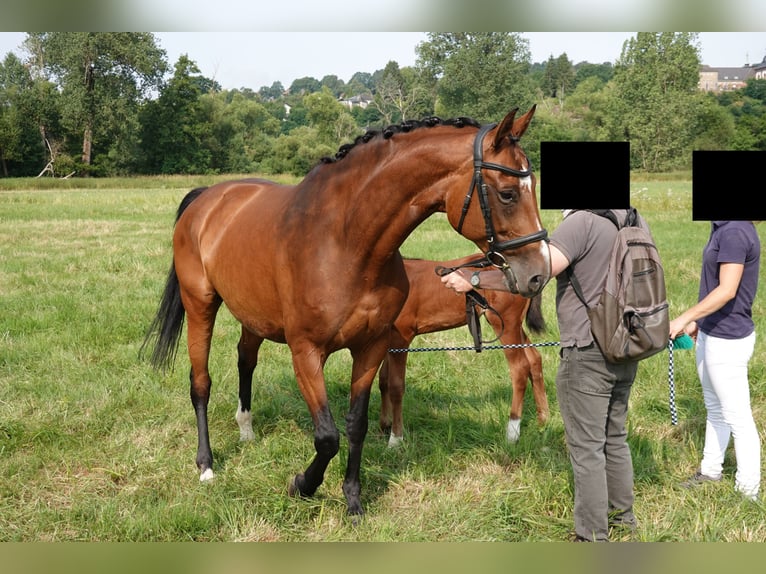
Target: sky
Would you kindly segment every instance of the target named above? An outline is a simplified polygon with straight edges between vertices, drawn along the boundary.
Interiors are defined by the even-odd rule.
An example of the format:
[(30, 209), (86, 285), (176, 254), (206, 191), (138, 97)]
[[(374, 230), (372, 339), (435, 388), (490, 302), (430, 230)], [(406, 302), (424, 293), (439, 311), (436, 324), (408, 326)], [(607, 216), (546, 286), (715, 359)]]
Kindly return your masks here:
[[(225, 90), (246, 87), (255, 90), (278, 81), (287, 89), (296, 78), (311, 77), (321, 80), (325, 75), (334, 75), (347, 83), (355, 72), (372, 72), (384, 68), (389, 61), (396, 61), (401, 67), (414, 65), (416, 59), (415, 46), (428, 38), (421, 32), (266, 32), (156, 32), (159, 46), (166, 50), (171, 68), (181, 54), (187, 54), (198, 66), (203, 75), (217, 81)], [(574, 64), (583, 61), (593, 63), (614, 62), (620, 55), (624, 40), (634, 36), (636, 32), (520, 32), (528, 40), (533, 62), (542, 62), (565, 53)], [(766, 32), (702, 32), (699, 36), (702, 63), (715, 67), (734, 67), (761, 62), (766, 56)], [(26, 33), (0, 32), (0, 59), (12, 50), (22, 56), (20, 47)]]

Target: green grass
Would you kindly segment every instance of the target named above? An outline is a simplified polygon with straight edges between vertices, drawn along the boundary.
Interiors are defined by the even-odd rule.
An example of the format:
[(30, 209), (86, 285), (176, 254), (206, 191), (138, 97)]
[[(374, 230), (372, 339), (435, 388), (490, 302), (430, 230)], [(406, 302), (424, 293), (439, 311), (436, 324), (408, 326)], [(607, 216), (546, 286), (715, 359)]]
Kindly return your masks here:
[[(181, 353), (172, 372), (160, 374), (136, 359), (145, 331), (155, 313), (170, 259), (173, 218), (180, 199), (191, 187), (212, 182), (203, 178), (149, 178), (102, 181), (0, 181), (0, 541), (512, 541), (562, 541), (572, 527), (572, 480), (555, 393), (556, 347), (541, 348), (552, 419), (543, 429), (537, 426), (531, 393), (527, 394), (520, 442), (510, 446), (503, 437), (512, 393), (502, 352), (448, 352), (414, 353), (409, 361), (404, 446), (392, 451), (377, 428), (379, 396), (373, 393), (362, 471), (362, 499), (368, 514), (357, 526), (348, 519), (341, 489), (347, 450), (345, 439), (316, 496), (307, 500), (287, 497), (287, 479), (304, 469), (313, 456), (312, 423), (294, 380), (287, 346), (266, 342), (263, 347), (253, 389), (254, 442), (240, 444), (234, 414), (237, 405), (236, 346), (239, 326), (225, 310), (219, 314), (210, 366), (214, 379), (209, 415), (217, 479), (200, 485), (195, 465), (196, 429), (188, 394), (188, 359)], [(668, 404), (668, 357), (666, 352), (642, 362), (631, 403), (629, 439), (634, 456), (639, 530), (633, 535), (614, 533), (618, 541), (766, 541), (764, 506), (743, 502), (733, 490), (733, 451), (727, 456), (725, 481), (687, 493), (676, 486), (699, 462), (704, 430), (704, 409), (690, 351), (675, 352), (678, 426), (671, 425)], [(671, 178), (667, 181), (633, 182), (633, 198), (651, 224), (665, 262), (672, 309), (675, 314), (695, 301), (700, 253), (708, 232), (707, 223), (691, 222), (691, 183)], [(403, 245), (404, 255), (445, 259), (463, 255), (474, 249), (438, 215), (425, 222)], [(341, 425), (348, 405), (349, 355), (342, 350), (327, 363), (328, 392), (336, 421)], [(766, 418), (763, 341), (759, 340), (751, 366), (752, 405), (760, 428)], [(430, 347), (470, 345), (469, 333), (462, 329), (418, 337), (413, 346)], [(543, 293), (548, 331), (534, 342), (557, 341), (553, 287)], [(759, 294), (754, 312), (760, 333), (764, 332), (763, 297)], [(550, 230), (559, 223), (559, 212), (545, 211), (542, 218)]]

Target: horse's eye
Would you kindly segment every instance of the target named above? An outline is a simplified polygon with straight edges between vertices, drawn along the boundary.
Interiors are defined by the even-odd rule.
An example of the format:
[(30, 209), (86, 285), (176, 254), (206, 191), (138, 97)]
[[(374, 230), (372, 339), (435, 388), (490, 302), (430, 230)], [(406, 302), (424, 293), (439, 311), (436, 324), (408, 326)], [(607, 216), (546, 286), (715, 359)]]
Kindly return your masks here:
[(510, 203), (514, 202), (518, 200), (518, 190), (514, 189), (507, 189), (503, 190), (499, 190), (498, 195), (502, 203)]

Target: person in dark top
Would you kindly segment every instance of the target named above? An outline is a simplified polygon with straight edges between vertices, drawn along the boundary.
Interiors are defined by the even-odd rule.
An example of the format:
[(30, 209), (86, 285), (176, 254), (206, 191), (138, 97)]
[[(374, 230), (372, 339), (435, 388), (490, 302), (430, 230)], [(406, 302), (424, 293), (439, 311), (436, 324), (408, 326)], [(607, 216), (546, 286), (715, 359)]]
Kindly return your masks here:
[(757, 501), (760, 484), (760, 439), (751, 410), (748, 371), (748, 363), (753, 353), (756, 337), (752, 308), (758, 285), (760, 254), (760, 241), (753, 221), (712, 221), (709, 239), (703, 250), (698, 302), (670, 322), (670, 338), (686, 333), (696, 340), (696, 364), (707, 412), (704, 449), (701, 463), (695, 474), (681, 484), (687, 488), (704, 482), (721, 480), (724, 457), (729, 441), (733, 437), (736, 460), (735, 488), (747, 498)]

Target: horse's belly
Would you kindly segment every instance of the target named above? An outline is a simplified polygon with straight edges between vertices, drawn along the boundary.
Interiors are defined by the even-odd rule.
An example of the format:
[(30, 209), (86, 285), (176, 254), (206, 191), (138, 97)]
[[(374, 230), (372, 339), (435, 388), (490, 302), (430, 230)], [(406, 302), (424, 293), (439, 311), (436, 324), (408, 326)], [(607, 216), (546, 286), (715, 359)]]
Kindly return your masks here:
[[(278, 297), (271, 295), (265, 285), (252, 284), (233, 280), (235, 282), (225, 282), (215, 288), (232, 315), (249, 330), (263, 338), (278, 342), (285, 342), (285, 333), (281, 302)], [(236, 290), (227, 289), (226, 285), (238, 285)], [(249, 286), (243, 288), (243, 284)]]

